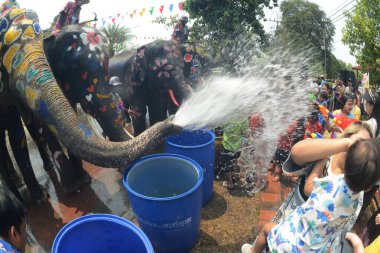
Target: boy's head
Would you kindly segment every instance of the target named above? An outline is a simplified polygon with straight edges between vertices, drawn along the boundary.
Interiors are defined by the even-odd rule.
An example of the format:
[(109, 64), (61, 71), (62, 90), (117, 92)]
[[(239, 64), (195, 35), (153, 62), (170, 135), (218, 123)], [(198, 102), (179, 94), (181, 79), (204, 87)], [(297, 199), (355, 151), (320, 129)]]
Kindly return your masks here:
[(20, 201), (15, 197), (11, 191), (0, 185), (0, 236), (19, 250), (23, 252), (25, 248), (26, 242), (26, 232), (25, 213), (22, 205)]
[(345, 166), (345, 180), (347, 184), (351, 190), (357, 193), (361, 191), (365, 191), (371, 189), (376, 182), (380, 179), (380, 144), (379, 140), (375, 139), (369, 139), (365, 140), (361, 140), (354, 143), (348, 150), (346, 155)]

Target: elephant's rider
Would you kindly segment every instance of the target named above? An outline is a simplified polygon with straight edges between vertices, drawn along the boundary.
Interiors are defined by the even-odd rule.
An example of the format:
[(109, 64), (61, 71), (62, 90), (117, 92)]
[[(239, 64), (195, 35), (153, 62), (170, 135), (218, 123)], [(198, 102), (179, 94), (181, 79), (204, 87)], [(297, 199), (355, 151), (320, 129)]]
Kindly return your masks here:
[(120, 104), (123, 108), (125, 119), (126, 124), (131, 122), (131, 118), (129, 116), (128, 109), (131, 102), (132, 96), (133, 90), (132, 92), (132, 87), (122, 84), (118, 76), (114, 76), (110, 78), (109, 85), (110, 83), (109, 89), (111, 92), (118, 95), (120, 100)]
[(181, 17), (181, 18), (175, 26), (174, 29), (172, 36), (172, 40), (175, 42), (179, 43), (183, 43), (187, 42), (189, 34), (189, 30), (186, 24), (187, 24), (188, 20), (188, 17), (184, 16)]
[(64, 26), (72, 24), (78, 24), (79, 22), (79, 18), (81, 10), (81, 6), (90, 2), (90, 0), (74, 0), (74, 2), (71, 2), (71, 1), (66, 4), (64, 8), (54, 20), (55, 24), (53, 29), (52, 34), (57, 34)]
[(0, 186), (0, 253), (19, 253), (24, 252), (26, 244), (27, 238), (26, 230), (25, 213), (24, 209), (20, 201), (15, 197), (11, 191), (4, 186)]

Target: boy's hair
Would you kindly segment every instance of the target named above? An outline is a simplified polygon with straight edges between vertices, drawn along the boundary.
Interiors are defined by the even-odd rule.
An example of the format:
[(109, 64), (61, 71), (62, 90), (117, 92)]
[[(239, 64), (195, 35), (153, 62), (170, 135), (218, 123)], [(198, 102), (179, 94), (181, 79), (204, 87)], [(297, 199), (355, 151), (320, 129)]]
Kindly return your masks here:
[(11, 226), (15, 226), (18, 231), (21, 225), (24, 220), (25, 216), (24, 208), (19, 199), (16, 198), (13, 193), (4, 186), (0, 186), (0, 237), (8, 238)]
[(350, 189), (354, 192), (357, 193), (361, 191), (370, 189), (380, 178), (380, 144), (379, 140), (373, 139), (367, 139), (358, 141), (351, 146), (348, 150), (346, 155), (345, 164), (345, 180)]

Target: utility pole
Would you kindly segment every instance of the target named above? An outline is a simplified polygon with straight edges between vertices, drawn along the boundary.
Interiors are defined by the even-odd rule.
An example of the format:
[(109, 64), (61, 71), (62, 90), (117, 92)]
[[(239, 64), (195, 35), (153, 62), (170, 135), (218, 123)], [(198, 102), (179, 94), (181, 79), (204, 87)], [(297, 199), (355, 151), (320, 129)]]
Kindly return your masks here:
[(327, 24), (326, 20), (323, 19), (322, 22), (322, 31), (323, 41), (323, 45), (321, 47), (323, 48), (324, 52), (324, 68), (326, 77), (327, 79), (327, 55), (326, 38), (326, 32), (325, 34), (326, 26), (326, 22)]
[(323, 29), (323, 31), (324, 47), (323, 45), (324, 49), (324, 66), (326, 77), (327, 79), (327, 55), (326, 40), (325, 31)]

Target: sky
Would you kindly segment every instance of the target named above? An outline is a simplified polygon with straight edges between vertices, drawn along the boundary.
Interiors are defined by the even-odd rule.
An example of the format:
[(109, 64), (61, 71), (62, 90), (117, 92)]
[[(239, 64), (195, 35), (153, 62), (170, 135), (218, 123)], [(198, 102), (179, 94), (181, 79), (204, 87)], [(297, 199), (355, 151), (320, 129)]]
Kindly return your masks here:
[[(112, 23), (112, 17), (115, 23), (119, 23), (130, 28), (134, 36), (134, 45), (141, 45), (149, 42), (157, 38), (169, 39), (172, 32), (172, 28), (167, 28), (162, 25), (156, 24), (152, 24), (152, 20), (159, 16), (163, 16), (168, 17), (174, 15), (179, 17), (187, 13), (180, 10), (179, 5), (183, 0), (90, 0), (90, 3), (82, 7), (81, 17), (81, 21), (90, 20), (94, 18), (93, 12), (97, 13), (98, 17), (97, 27)], [(349, 53), (349, 48), (341, 43), (342, 33), (342, 29), (345, 23), (345, 18), (340, 19), (343, 10), (339, 10), (342, 6), (346, 11), (354, 6), (355, 0), (309, 0), (320, 6), (333, 21), (336, 28), (336, 33), (333, 44), (334, 50), (333, 52), (336, 57), (348, 63), (356, 64), (355, 58)], [(41, 25), (43, 29), (50, 27), (50, 23), (64, 6), (68, 0), (18, 0), (21, 7), (35, 10), (39, 16)], [(270, 32), (275, 26), (276, 23), (270, 20), (281, 19), (279, 7), (272, 10), (266, 8), (265, 12), (268, 22), (262, 22), (266, 31)], [(161, 15), (159, 8), (164, 5)], [(153, 7), (153, 15), (148, 11)], [(173, 5), (172, 11), (168, 8)], [(334, 17), (338, 20), (335, 23)], [(279, 0), (279, 4), (283, 1)], [(133, 17), (129, 16), (133, 13)]]

